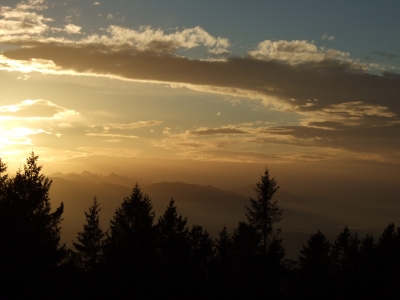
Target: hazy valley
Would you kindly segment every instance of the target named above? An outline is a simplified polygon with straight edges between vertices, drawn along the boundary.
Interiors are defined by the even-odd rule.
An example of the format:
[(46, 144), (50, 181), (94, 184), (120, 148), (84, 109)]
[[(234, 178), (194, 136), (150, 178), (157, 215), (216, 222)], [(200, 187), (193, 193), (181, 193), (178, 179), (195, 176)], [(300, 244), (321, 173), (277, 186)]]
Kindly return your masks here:
[[(106, 176), (86, 171), (79, 173), (54, 173), (48, 176), (54, 181), (50, 193), (50, 198), (54, 206), (58, 206), (63, 201), (65, 205), (62, 226), (62, 239), (68, 244), (75, 240), (77, 232), (81, 230), (85, 220), (84, 213), (91, 204), (94, 196), (98, 198), (101, 207), (100, 222), (103, 229), (107, 230), (110, 220), (125, 197), (129, 196), (136, 181), (144, 193), (150, 197), (156, 214), (156, 219), (163, 214), (171, 198), (175, 199), (179, 214), (188, 219), (188, 225), (201, 225), (209, 231), (215, 238), (225, 225), (230, 233), (236, 228), (239, 221), (245, 220), (245, 205), (249, 205), (249, 197), (255, 197), (253, 186), (251, 185), (228, 190), (219, 189), (210, 185), (205, 186), (180, 182), (167, 182), (151, 183), (137, 177), (129, 177), (112, 173)], [(377, 237), (389, 222), (399, 222), (400, 206), (393, 202), (387, 203), (381, 201), (374, 205), (370, 203), (345, 203), (328, 199), (322, 195), (310, 194), (297, 195), (295, 191), (289, 191), (284, 188), (280, 188), (273, 198), (283, 210), (283, 219), (278, 225), (282, 230), (281, 236), (287, 252), (287, 258), (296, 259), (299, 251), (310, 235), (318, 230), (322, 231), (332, 238), (346, 225), (357, 232), (362, 236), (369, 232)]]

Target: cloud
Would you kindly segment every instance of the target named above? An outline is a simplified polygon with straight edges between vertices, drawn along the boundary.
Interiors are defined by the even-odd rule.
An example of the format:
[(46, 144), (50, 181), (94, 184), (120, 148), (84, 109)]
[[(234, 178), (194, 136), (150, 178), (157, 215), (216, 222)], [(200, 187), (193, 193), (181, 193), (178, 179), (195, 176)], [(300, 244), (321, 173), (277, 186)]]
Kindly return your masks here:
[(335, 37), (334, 36), (330, 36), (326, 33), (321, 36), (322, 40), (326, 40), (333, 41), (335, 40)]
[(246, 134), (247, 132), (233, 128), (219, 128), (217, 129), (201, 129), (193, 131), (190, 131), (190, 134), (195, 135), (209, 135), (228, 134)]
[(400, 55), (387, 53), (383, 51), (374, 51), (373, 54), (376, 55), (384, 57), (390, 59), (394, 59), (400, 57), (398, 56)]
[(0, 127), (0, 149), (4, 147), (6, 145), (33, 145), (32, 141), (29, 137), (30, 135), (34, 135), (42, 133), (52, 134), (49, 132), (44, 131), (46, 130), (34, 128), (18, 127), (11, 128), (10, 130), (5, 130)]
[(24, 10), (43, 10), (48, 8), (49, 7), (45, 4), (45, 0), (29, 0), (27, 1), (23, 1), (17, 4), (16, 7), (17, 9)]
[[(1, 54), (0, 55), (0, 70), (12, 72), (14, 71), (23, 73), (38, 72), (45, 74), (59, 74), (61, 68), (55, 65), (53, 61), (49, 60), (41, 59), (36, 59), (34, 58), (26, 60), (13, 60), (8, 58)], [(72, 73), (67, 71), (66, 73)]]
[(79, 156), (83, 156), (100, 155), (104, 156), (123, 157), (137, 157), (141, 152), (138, 150), (129, 149), (113, 148), (106, 148), (86, 147), (80, 147), (77, 149), (81, 152)]
[(91, 130), (100, 131), (100, 133), (91, 133), (86, 135), (97, 136), (113, 136), (124, 137), (137, 138), (136, 136), (128, 135), (121, 135), (120, 133), (116, 133), (116, 134), (110, 132), (113, 131), (118, 130), (119, 132), (124, 131), (129, 131), (141, 128), (155, 126), (163, 123), (162, 121), (154, 120), (151, 120), (147, 121), (140, 121), (129, 123), (111, 123), (92, 125), (90, 126)]
[(102, 142), (113, 143), (118, 143), (123, 141), (119, 139), (111, 139), (109, 140), (102, 140)]
[(204, 161), (210, 161), (248, 163), (284, 163), (298, 161), (319, 161), (332, 159), (331, 153), (300, 153), (269, 153), (254, 151), (243, 151), (221, 150), (214, 149), (212, 150), (205, 150), (202, 149), (198, 150), (189, 150), (179, 153), (180, 157)]
[(124, 124), (126, 123), (113, 123), (105, 125), (106, 126), (113, 129), (128, 130), (130, 130), (144, 127), (155, 126), (163, 123), (162, 121), (152, 120), (148, 121), (140, 121)]
[(88, 133), (87, 136), (104, 137), (111, 137), (128, 138), (138, 138), (137, 136), (129, 135), (116, 134), (108, 133)]
[[(93, 44), (75, 46), (67, 45), (46, 44), (33, 47), (6, 51), (2, 54), (13, 62), (32, 63), (29, 59), (35, 58), (53, 63), (52, 70), (60, 70), (77, 74), (91, 74), (95, 76), (113, 76), (125, 79), (158, 82), (165, 82), (181, 84), (196, 89), (262, 99), (278, 108), (300, 112), (321, 112), (325, 109), (331, 110), (343, 103), (362, 103), (381, 106), (397, 115), (400, 111), (400, 75), (391, 73), (373, 74), (359, 68), (350, 62), (336, 59), (327, 59), (319, 61), (309, 61), (294, 65), (283, 61), (254, 59), (250, 57), (241, 58), (232, 56), (225, 61), (203, 61), (184, 58), (169, 54), (162, 55), (158, 52), (130, 50), (115, 50), (114, 45), (109, 48)], [(143, 45), (149, 45), (145, 41)]]
[(182, 143), (177, 143), (177, 145), (182, 146), (186, 148), (203, 148), (207, 146), (207, 145), (203, 143), (189, 142), (180, 142)]
[(364, 103), (361, 101), (355, 101), (351, 102), (336, 104), (324, 109), (323, 111), (330, 114), (338, 115), (342, 117), (355, 118), (360, 118), (366, 116), (374, 116), (391, 118), (396, 116), (396, 114), (390, 111), (387, 107), (380, 105)]
[(0, 19), (0, 41), (6, 41), (19, 36), (29, 37), (31, 35), (40, 35), (50, 28), (45, 22), (52, 22), (53, 18), (47, 18), (31, 10), (42, 10), (47, 8), (43, 1), (37, 0), (18, 3), (14, 8), (6, 6), (0, 6), (0, 15), (3, 19)]
[(62, 134), (52, 128), (58, 128), (73, 127), (73, 123), (79, 121), (80, 117), (80, 113), (57, 105), (50, 101), (39, 99), (34, 100), (26, 100), (13, 104), (0, 106), (0, 149), (6, 145), (33, 145), (33, 142), (30, 136), (42, 133), (58, 137)]
[[(396, 159), (398, 139), (394, 133), (398, 128), (400, 108), (400, 75), (386, 72), (372, 73), (363, 65), (351, 58), (349, 53), (333, 49), (325, 49), (305, 40), (283, 41), (264, 41), (243, 57), (227, 57), (222, 60), (208, 60), (192, 59), (177, 55), (176, 50), (205, 47), (209, 54), (225, 53), (230, 47), (229, 40), (211, 35), (199, 27), (190, 28), (173, 32), (141, 26), (138, 30), (113, 25), (108, 27), (103, 35), (94, 34), (73, 40), (64, 38), (36, 36), (24, 33), (8, 42), (21, 47), (5, 51), (0, 56), (0, 70), (92, 76), (101, 76), (152, 83), (166, 83), (175, 87), (186, 87), (196, 90), (261, 100), (272, 109), (298, 113), (301, 119), (295, 126), (286, 127), (258, 125), (232, 125), (216, 128), (203, 127), (196, 130), (185, 130), (175, 133), (165, 127), (163, 140), (153, 142), (158, 147), (179, 149), (180, 153), (191, 153), (200, 149), (204, 151), (226, 149), (234, 152), (243, 147), (267, 147), (264, 145), (286, 145), (303, 149), (310, 149), (315, 146), (322, 151), (347, 151), (353, 153), (362, 153), (370, 157), (376, 154), (385, 153), (387, 159)], [(150, 120), (125, 124), (119, 123), (96, 125), (87, 135), (101, 137), (112, 137), (108, 141), (137, 137), (128, 131), (162, 124), (161, 120)], [(303, 153), (302, 158), (325, 157), (319, 153)], [(241, 104), (239, 98), (234, 98), (232, 105)], [(43, 113), (55, 108), (45, 106)], [(3, 111), (9, 116), (17, 112)]]
[(93, 2), (93, 5), (97, 6), (100, 5), (100, 2)]
[(256, 138), (259, 142), (268, 143), (272, 142), (277, 143), (290, 144), (296, 146), (311, 148), (317, 147), (344, 150), (354, 154), (359, 153), (364, 153), (373, 154), (380, 157), (381, 161), (398, 161), (400, 154), (397, 149), (400, 147), (400, 137), (398, 133), (400, 129), (400, 124), (394, 124), (385, 126), (371, 127), (355, 127), (341, 126), (341, 123), (328, 123), (309, 124), (318, 127), (298, 126), (286, 126), (266, 128), (261, 132), (269, 134), (264, 137), (260, 136)]
[[(194, 28), (190, 28), (179, 31), (173, 33), (167, 34), (161, 29), (154, 29), (149, 26), (143, 26), (136, 30), (126, 28), (120, 26), (112, 25), (107, 28), (108, 35), (102, 35), (94, 34), (78, 42), (80, 44), (86, 44), (103, 45), (111, 48), (115, 50), (122, 49), (130, 49), (130, 51), (149, 51), (157, 53), (171, 53), (180, 48), (186, 49), (190, 49), (201, 46), (207, 47), (209, 53), (216, 54), (222, 54), (227, 53), (230, 46), (228, 39), (219, 37), (214, 37), (198, 26)], [(113, 18), (111, 14), (107, 18)]]
[(229, 152), (246, 151), (263, 150), (268, 153), (275, 149), (277, 157), (285, 158), (292, 160), (303, 160), (336, 159), (342, 157), (354, 159), (370, 159), (391, 162), (399, 162), (400, 154), (397, 150), (400, 146), (400, 137), (397, 133), (400, 129), (400, 122), (377, 126), (373, 124), (348, 124), (341, 122), (323, 121), (321, 122), (310, 122), (305, 125), (265, 126), (264, 122), (257, 122), (246, 124), (229, 125), (230, 132), (243, 132), (243, 134), (225, 134), (226, 127), (207, 129), (202, 129), (195, 131), (173, 132), (168, 127), (163, 133), (168, 137), (153, 145), (166, 149), (176, 149), (180, 154), (194, 155), (197, 150), (207, 151), (224, 149)]
[[(130, 131), (137, 129), (147, 127), (154, 126), (164, 123), (161, 121), (151, 120), (149, 121), (140, 121), (129, 123), (110, 123), (98, 125), (91, 125), (89, 131), (92, 132), (85, 134), (88, 136), (101, 137), (122, 138), (126, 138), (130, 139), (139, 138), (138, 136), (130, 134)], [(112, 142), (122, 141), (118, 139), (107, 140)], [(123, 133), (120, 132), (123, 131)]]
[(326, 49), (317, 47), (314, 43), (310, 43), (305, 40), (296, 40), (290, 41), (280, 40), (275, 42), (270, 40), (265, 40), (258, 45), (256, 50), (249, 52), (249, 55), (253, 58), (264, 60), (274, 60), (288, 63), (293, 65), (310, 62), (319, 62), (332, 59), (345, 61), (349, 60), (350, 54), (347, 52), (343, 52), (333, 49)]
[(65, 29), (64, 30), (69, 34), (80, 34), (80, 29), (81, 31), (82, 27), (72, 24), (67, 24), (69, 25), (65, 25)]
[(69, 110), (63, 107), (61, 107), (49, 101), (41, 99), (34, 100), (25, 100), (15, 104), (11, 105), (6, 105), (0, 106), (0, 121), (4, 120), (21, 119), (36, 119), (49, 119), (60, 120), (65, 119), (72, 116), (78, 116), (81, 114), (73, 110)]

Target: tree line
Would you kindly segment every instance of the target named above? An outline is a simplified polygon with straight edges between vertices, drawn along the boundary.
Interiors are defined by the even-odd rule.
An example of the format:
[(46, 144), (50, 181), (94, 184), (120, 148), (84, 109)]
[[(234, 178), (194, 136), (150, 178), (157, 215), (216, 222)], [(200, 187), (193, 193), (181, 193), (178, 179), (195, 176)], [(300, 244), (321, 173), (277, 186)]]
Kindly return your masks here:
[(60, 242), (63, 203), (52, 212), (49, 196), (51, 181), (41, 172), (42, 166), (38, 165), (38, 157), (32, 151), (23, 168), (17, 171), (15, 177), (9, 177), (6, 164), (0, 159), (0, 298), (5, 299), (112, 299), (124, 299), (160, 297), (164, 298), (213, 299), (263, 298), (276, 299), (344, 299), (385, 297), (393, 298), (400, 293), (400, 228), (390, 223), (376, 241), (371, 234), (361, 238), (347, 227), (343, 228), (332, 244), (320, 230), (311, 236), (301, 250), (297, 261), (285, 259), (285, 252), (277, 225), (282, 218), (282, 211), (272, 197), (279, 187), (275, 179), (265, 170), (255, 188), (256, 195), (244, 209), (244, 219), (230, 234), (224, 226), (216, 238), (211, 237), (207, 230), (200, 225), (187, 226), (187, 219), (179, 215), (175, 201), (171, 199), (163, 215), (156, 218), (151, 201), (136, 183), (129, 196), (125, 197), (110, 222), (109, 230), (104, 231), (99, 227), (100, 205), (96, 197), (85, 213), (86, 221), (70, 249)]

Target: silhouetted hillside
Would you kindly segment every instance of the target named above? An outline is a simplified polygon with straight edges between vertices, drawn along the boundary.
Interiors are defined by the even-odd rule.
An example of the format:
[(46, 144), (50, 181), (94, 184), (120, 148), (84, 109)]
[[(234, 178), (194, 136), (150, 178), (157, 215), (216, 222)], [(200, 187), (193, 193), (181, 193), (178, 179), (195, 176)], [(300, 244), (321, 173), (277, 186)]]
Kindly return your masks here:
[(102, 228), (106, 229), (109, 225), (109, 221), (117, 208), (125, 197), (131, 192), (132, 188), (121, 185), (106, 183), (91, 183), (72, 180), (56, 177), (52, 177), (53, 183), (50, 192), (50, 197), (53, 205), (58, 205), (62, 202), (64, 202), (65, 207), (63, 216), (64, 220), (62, 223), (62, 239), (69, 244), (76, 237), (76, 233), (81, 230), (85, 219), (83, 211), (86, 211), (91, 204), (94, 196), (97, 196), (101, 205), (101, 213), (100, 223)]
[[(237, 226), (239, 221), (244, 220), (245, 205), (249, 205), (249, 198), (210, 186), (203, 186), (195, 184), (188, 184), (181, 182), (163, 182), (150, 185), (142, 190), (148, 195), (152, 201), (157, 219), (165, 210), (171, 197), (175, 199), (179, 214), (188, 218), (188, 225), (200, 224), (216, 237), (225, 225), (230, 233)], [(90, 173), (86, 175), (70, 173), (65, 175), (58, 173), (52, 175), (57, 175), (72, 179), (52, 177), (53, 183), (50, 193), (53, 205), (58, 205), (63, 201), (65, 205), (64, 218), (62, 225), (62, 239), (69, 244), (75, 237), (77, 232), (81, 229), (85, 219), (83, 213), (91, 204), (94, 196), (97, 196), (101, 208), (100, 215), (100, 224), (103, 229), (108, 228), (110, 220), (123, 199), (131, 193), (132, 187), (105, 182), (104, 178)], [(284, 211), (284, 217), (280, 225), (284, 236), (289, 235), (291, 239), (284, 239), (284, 244), (288, 253), (287, 257), (295, 259), (299, 250), (304, 242), (307, 236), (301, 233), (310, 233), (315, 228), (336, 228), (334, 223), (328, 221), (321, 216), (317, 216), (307, 212), (305, 207), (302, 211), (283, 205)], [(286, 198), (281, 196), (279, 203), (295, 203), (296, 196)], [(122, 176), (117, 175), (113, 177), (119, 180)], [(287, 192), (280, 195), (289, 195)]]
[[(283, 210), (283, 218), (279, 225), (282, 230), (283, 244), (287, 249), (287, 258), (296, 258), (299, 251), (307, 236), (318, 229), (327, 233), (328, 237), (336, 233), (337, 229), (347, 225), (362, 234), (375, 233), (386, 224), (389, 219), (400, 223), (400, 208), (394, 205), (348, 204), (333, 203), (321, 196), (313, 195), (296, 195), (281, 188), (276, 193), (273, 198)], [(200, 224), (215, 237), (224, 225), (230, 233), (237, 226), (238, 222), (244, 220), (245, 205), (249, 205), (249, 196), (254, 197), (254, 189), (251, 185), (228, 191), (222, 190), (209, 185), (205, 186), (180, 182), (160, 182), (142, 188), (143, 192), (149, 195), (152, 201), (157, 219), (165, 210), (171, 197), (175, 199), (179, 214), (188, 218), (188, 225)], [(125, 197), (129, 195), (135, 183), (134, 179), (112, 173), (106, 176), (85, 171), (80, 174), (74, 173), (65, 174), (59, 173), (52, 174), (53, 183), (50, 193), (53, 205), (65, 204), (62, 238), (69, 244), (75, 236), (77, 231), (81, 230), (84, 219), (83, 211), (89, 207), (94, 196), (97, 196), (101, 207), (100, 218), (101, 226), (105, 229), (109, 227), (109, 222), (115, 211)]]
[[(400, 221), (400, 203), (393, 203), (393, 200), (387, 201), (384, 197), (373, 203), (369, 202), (352, 202), (344, 203), (341, 199), (333, 200), (325, 194), (310, 193), (298, 195), (281, 188), (274, 195), (274, 201), (278, 201), (280, 207), (284, 209), (284, 216), (280, 226), (286, 231), (297, 231), (309, 233), (312, 228), (318, 228), (323, 231), (332, 234), (336, 232), (337, 228), (341, 228), (346, 225), (362, 233), (373, 232), (385, 226), (388, 220)], [(253, 186), (250, 185), (231, 190), (229, 191), (242, 195), (255, 195)]]
[[(50, 196), (51, 181), (40, 173), (42, 167), (37, 165), (38, 157), (32, 152), (23, 170), (12, 177), (5, 176), (6, 166), (0, 159), (0, 231), (2, 243), (0, 249), (0, 269), (4, 279), (1, 285), (2, 293), (18, 298), (65, 299), (124, 298), (128, 295), (137, 298), (170, 298), (177, 294), (176, 285), (180, 288), (177, 298), (188, 299), (194, 294), (199, 300), (213, 296), (220, 298), (323, 299), (347, 299), (377, 297), (389, 298), (399, 293), (399, 262), (400, 228), (390, 222), (376, 240), (369, 233), (362, 238), (359, 233), (345, 225), (339, 235), (326, 235), (319, 229), (326, 227), (329, 231), (347, 217), (346, 213), (330, 218), (340, 211), (343, 205), (297, 196), (284, 191), (274, 197), (278, 189), (277, 183), (266, 168), (256, 187), (256, 197), (250, 198), (213, 187), (179, 182), (163, 182), (152, 185), (143, 190), (136, 184), (131, 188), (110, 182), (101, 176), (87, 172), (66, 175), (75, 180), (53, 177), (53, 186)], [(368, 215), (370, 207), (366, 205), (359, 210)], [(67, 246), (60, 241), (62, 231), (64, 240), (73, 242)], [(235, 191), (246, 193), (247, 186)], [(115, 174), (114, 179), (127, 180)], [(103, 210), (100, 224), (99, 212)], [(101, 203), (97, 201), (98, 196), (103, 199)]]
[(188, 218), (189, 224), (201, 224), (208, 229), (211, 234), (215, 235), (225, 226), (230, 230), (237, 226), (238, 221), (242, 220), (244, 216), (244, 206), (248, 204), (248, 198), (232, 193), (210, 186), (202, 186), (195, 184), (188, 184), (181, 182), (163, 182), (161, 183), (156, 183), (142, 190), (149, 195), (153, 202), (157, 215), (165, 210), (171, 197), (175, 200), (179, 213)]

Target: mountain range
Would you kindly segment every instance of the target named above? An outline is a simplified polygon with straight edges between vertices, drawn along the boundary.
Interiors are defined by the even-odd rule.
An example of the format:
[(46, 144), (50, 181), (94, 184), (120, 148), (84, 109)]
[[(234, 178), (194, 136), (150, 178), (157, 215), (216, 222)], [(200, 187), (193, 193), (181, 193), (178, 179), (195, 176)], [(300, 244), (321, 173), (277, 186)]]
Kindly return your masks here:
[[(255, 191), (253, 186), (246, 186), (226, 191), (209, 185), (205, 186), (180, 182), (169, 182), (149, 183), (140, 178), (114, 174), (104, 175), (84, 171), (80, 173), (54, 173), (49, 176), (53, 181), (50, 193), (50, 198), (53, 205), (57, 206), (63, 201), (65, 205), (62, 227), (62, 238), (68, 244), (75, 239), (77, 232), (82, 230), (85, 220), (84, 213), (92, 203), (93, 197), (97, 197), (101, 207), (100, 222), (103, 229), (107, 230), (111, 218), (125, 197), (129, 196), (134, 185), (138, 183), (143, 192), (151, 198), (156, 215), (156, 220), (163, 214), (171, 198), (175, 200), (179, 214), (188, 219), (188, 226), (196, 224), (201, 225), (209, 231), (215, 238), (225, 225), (231, 234), (237, 226), (239, 221), (245, 221), (245, 206), (250, 206), (249, 197), (255, 197)], [(362, 205), (337, 203), (318, 195), (298, 195), (283, 189), (279, 189), (273, 198), (283, 210), (283, 219), (278, 225), (282, 230), (281, 236), (289, 258), (296, 259), (298, 252), (311, 233), (321, 230), (333, 239), (334, 234), (338, 234), (345, 225), (358, 231), (361, 235), (368, 232), (377, 235), (390, 222), (399, 221), (400, 213), (400, 207), (392, 204), (373, 206), (369, 204)]]

